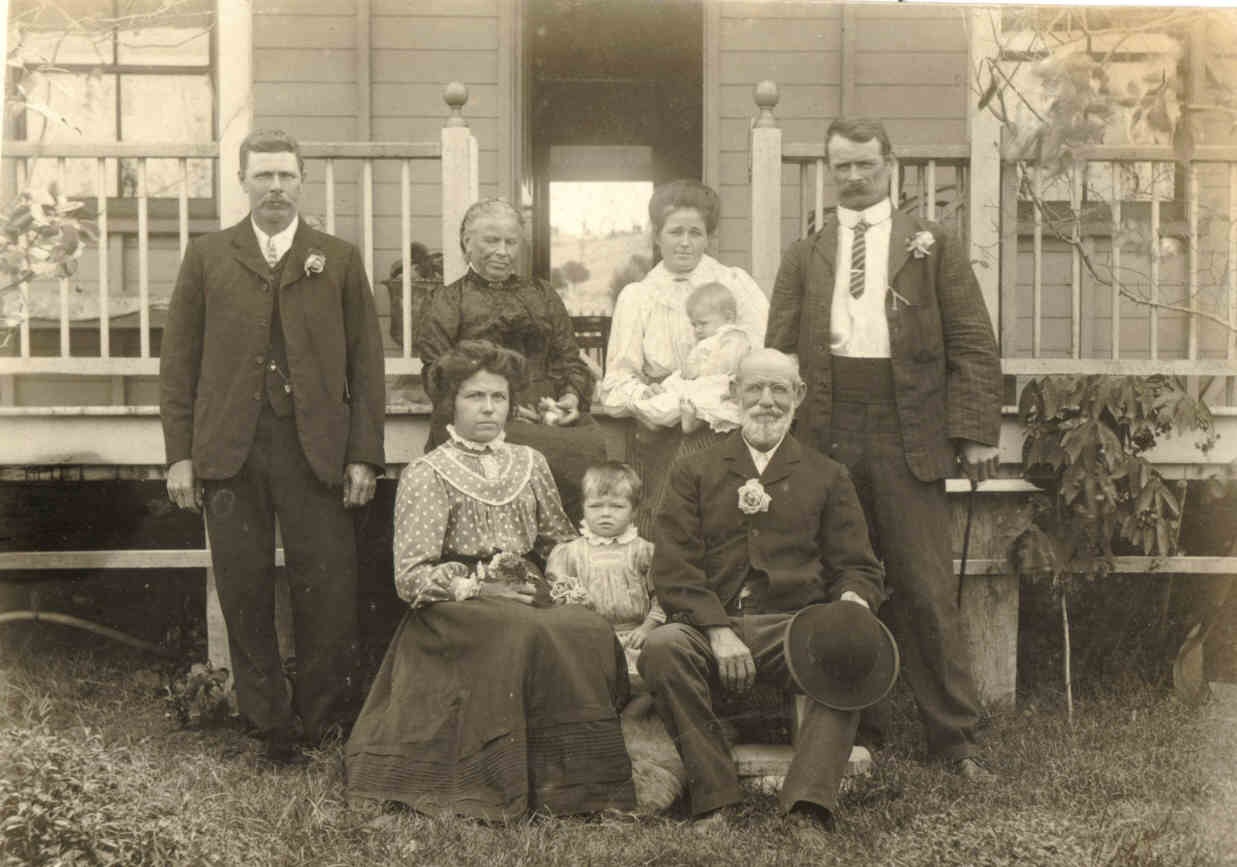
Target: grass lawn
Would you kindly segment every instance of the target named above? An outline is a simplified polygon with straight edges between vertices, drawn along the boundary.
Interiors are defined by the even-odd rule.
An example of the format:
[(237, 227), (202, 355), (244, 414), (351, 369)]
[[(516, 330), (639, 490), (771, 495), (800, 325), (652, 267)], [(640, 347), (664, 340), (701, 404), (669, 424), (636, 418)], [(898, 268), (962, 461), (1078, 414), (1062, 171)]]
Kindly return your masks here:
[(838, 830), (826, 851), (798, 850), (768, 797), (752, 796), (729, 831), (701, 838), (679, 817), (638, 820), (620, 815), (586, 819), (540, 817), (503, 827), (425, 818), (405, 812), (385, 813), (378, 803), (347, 804), (342, 783), (342, 747), (315, 752), (307, 768), (270, 770), (258, 766), (255, 743), (233, 728), (181, 729), (159, 693), (168, 669), (137, 652), (53, 627), (22, 624), (0, 630), (0, 864), (255, 865), (473, 864), (488, 867), (521, 864), (601, 864), (1160, 865), (1237, 863), (1237, 702), (1230, 700), (1190, 711), (1160, 689), (1135, 681), (1081, 698), (1072, 730), (1053, 695), (1041, 695), (993, 721), (986, 733), (985, 756), (1002, 777), (993, 787), (975, 789), (919, 760), (920, 734), (905, 694), (898, 701), (892, 746), (875, 754), (876, 771), (844, 795)]

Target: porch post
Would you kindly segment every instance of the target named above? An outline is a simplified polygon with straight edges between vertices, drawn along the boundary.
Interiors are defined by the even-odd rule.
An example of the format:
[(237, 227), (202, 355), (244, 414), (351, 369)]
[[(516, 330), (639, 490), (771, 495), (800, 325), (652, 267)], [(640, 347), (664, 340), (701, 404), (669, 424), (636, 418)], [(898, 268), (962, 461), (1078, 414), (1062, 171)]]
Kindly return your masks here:
[[(988, 82), (988, 59), (996, 59), (999, 49), (1000, 9), (977, 7), (969, 11), (969, 80), (967, 90), (968, 137), (970, 146), (968, 219), (970, 256), (995, 332), (1000, 336), (1001, 212), (1001, 123), (988, 108), (979, 109), (979, 90)], [(1016, 255), (1011, 249), (1007, 255)]]
[(775, 82), (766, 80), (758, 83), (754, 91), (754, 98), (760, 112), (751, 132), (751, 268), (753, 278), (767, 295), (771, 294), (780, 262), (781, 248), (781, 178), (782, 132), (777, 126), (773, 111), (780, 97)]
[[(967, 99), (968, 138), (970, 147), (968, 215), (969, 253), (1000, 347), (1010, 345), (1012, 335), (1001, 335), (1002, 290), (1012, 296), (1013, 284), (1002, 286), (1002, 260), (1007, 273), (1016, 275), (1016, 257), (1017, 229), (1006, 219), (1007, 247), (1002, 248), (1002, 206), (1001, 123), (991, 111), (979, 107), (980, 94), (989, 82), (989, 63), (998, 59), (1001, 9), (976, 7), (966, 12), (969, 33)], [(981, 702), (988, 707), (1012, 707), (1016, 697), (1017, 640), (1019, 611), (1019, 579), (1007, 571), (976, 572), (963, 578), (961, 606), (972, 673)], [(971, 550), (972, 555), (999, 540), (995, 529), (1001, 524), (1005, 510), (1018, 508), (1020, 503), (981, 495)], [(1016, 216), (1016, 201), (1007, 203)]]
[[(218, 97), (216, 139), (219, 149), (217, 178), (220, 228), (239, 222), (248, 212), (248, 200), (238, 181), (240, 144), (253, 127), (254, 102), (253, 91), (253, 0), (215, 0)], [(213, 567), (208, 567), (206, 577), (206, 618), (209, 662), (212, 667), (231, 668), (227, 632), (218, 598)]]
[(247, 198), (239, 183), (239, 145), (253, 127), (254, 103), (253, 76), (253, 0), (216, 0), (216, 29), (218, 96), (216, 139), (219, 149), (218, 170), (220, 228), (235, 224), (249, 211)]
[(465, 262), (459, 242), (459, 227), (465, 211), (479, 196), (477, 143), (461, 113), (468, 97), (467, 88), (462, 83), (453, 82), (444, 87), (444, 100), (452, 110), (441, 132), (442, 247), (444, 258), (444, 283), (449, 284), (465, 274)]

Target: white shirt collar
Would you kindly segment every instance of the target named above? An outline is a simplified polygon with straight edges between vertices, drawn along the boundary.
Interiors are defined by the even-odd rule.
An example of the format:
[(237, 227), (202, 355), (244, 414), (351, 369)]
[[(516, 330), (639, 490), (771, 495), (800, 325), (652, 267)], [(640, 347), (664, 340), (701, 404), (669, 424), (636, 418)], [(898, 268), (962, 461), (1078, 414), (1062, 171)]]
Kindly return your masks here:
[(287, 227), (274, 235), (267, 235), (257, 224), (251, 214), (251, 222), (259, 247), (259, 251), (265, 255), (268, 239), (273, 240), (275, 248), (280, 259), (284, 256), (290, 248), (292, 244), (299, 225), (299, 215), (295, 214)]
[(629, 525), (622, 533), (614, 537), (607, 537), (599, 536), (589, 529), (586, 523), (582, 522), (580, 528), (581, 535), (590, 545), (599, 546), (624, 544), (632, 541), (638, 537), (638, 528), (634, 523)]
[(848, 228), (852, 228), (861, 216), (870, 227), (891, 218), (892, 208), (890, 199), (887, 197), (861, 211), (852, 210), (839, 205), (837, 209), (839, 223)]
[(744, 438), (744, 443), (748, 449), (750, 454), (759, 474), (763, 474), (771, 460), (786, 438), (784, 433), (777, 443), (767, 451), (761, 451), (755, 447)]
[(456, 430), (453, 424), (447, 424), (446, 430), (452, 442), (472, 452), (484, 453), (501, 451), (505, 445), (505, 431), (501, 431), (490, 441), (483, 443), (470, 440), (460, 435)]

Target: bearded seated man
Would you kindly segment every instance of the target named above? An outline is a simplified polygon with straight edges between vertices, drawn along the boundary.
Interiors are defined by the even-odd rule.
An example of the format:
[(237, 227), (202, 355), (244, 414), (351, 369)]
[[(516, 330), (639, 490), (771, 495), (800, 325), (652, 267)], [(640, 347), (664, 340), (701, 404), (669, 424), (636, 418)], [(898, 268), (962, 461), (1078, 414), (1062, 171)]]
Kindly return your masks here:
[[(760, 349), (744, 357), (731, 389), (741, 411), (741, 427), (720, 443), (676, 462), (658, 516), (652, 578), (671, 621), (649, 633), (638, 667), (687, 769), (691, 811), (699, 826), (711, 828), (726, 822), (725, 808), (742, 800), (737, 773), (715, 705), (726, 693), (744, 694), (758, 681), (807, 694), (793, 760), (779, 797), (782, 811), (790, 816), (796, 835), (813, 838), (832, 827), (834, 809), (858, 724), (858, 709), (885, 694), (896, 675), (896, 649), (871, 612), (883, 599), (883, 572), (872, 551), (863, 512), (845, 467), (798, 442), (788, 431), (806, 390), (795, 359), (775, 349)], [(806, 689), (788, 639), (800, 625), (787, 629), (802, 611), (807, 643), (836, 639), (859, 642), (858, 655), (883, 660), (860, 671), (825, 672), (839, 691)]]

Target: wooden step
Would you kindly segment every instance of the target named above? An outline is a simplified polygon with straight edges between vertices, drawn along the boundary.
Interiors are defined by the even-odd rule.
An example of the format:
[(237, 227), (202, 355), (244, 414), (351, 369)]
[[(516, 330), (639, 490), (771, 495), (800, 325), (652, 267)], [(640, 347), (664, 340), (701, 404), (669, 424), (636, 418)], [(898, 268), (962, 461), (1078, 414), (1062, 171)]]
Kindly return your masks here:
[[(739, 744), (733, 748), (732, 753), (740, 778), (758, 778), (785, 777), (794, 755), (794, 748), (789, 745), (759, 744)], [(852, 748), (845, 776), (854, 776), (870, 773), (872, 768), (872, 759), (868, 750), (860, 745)]]

